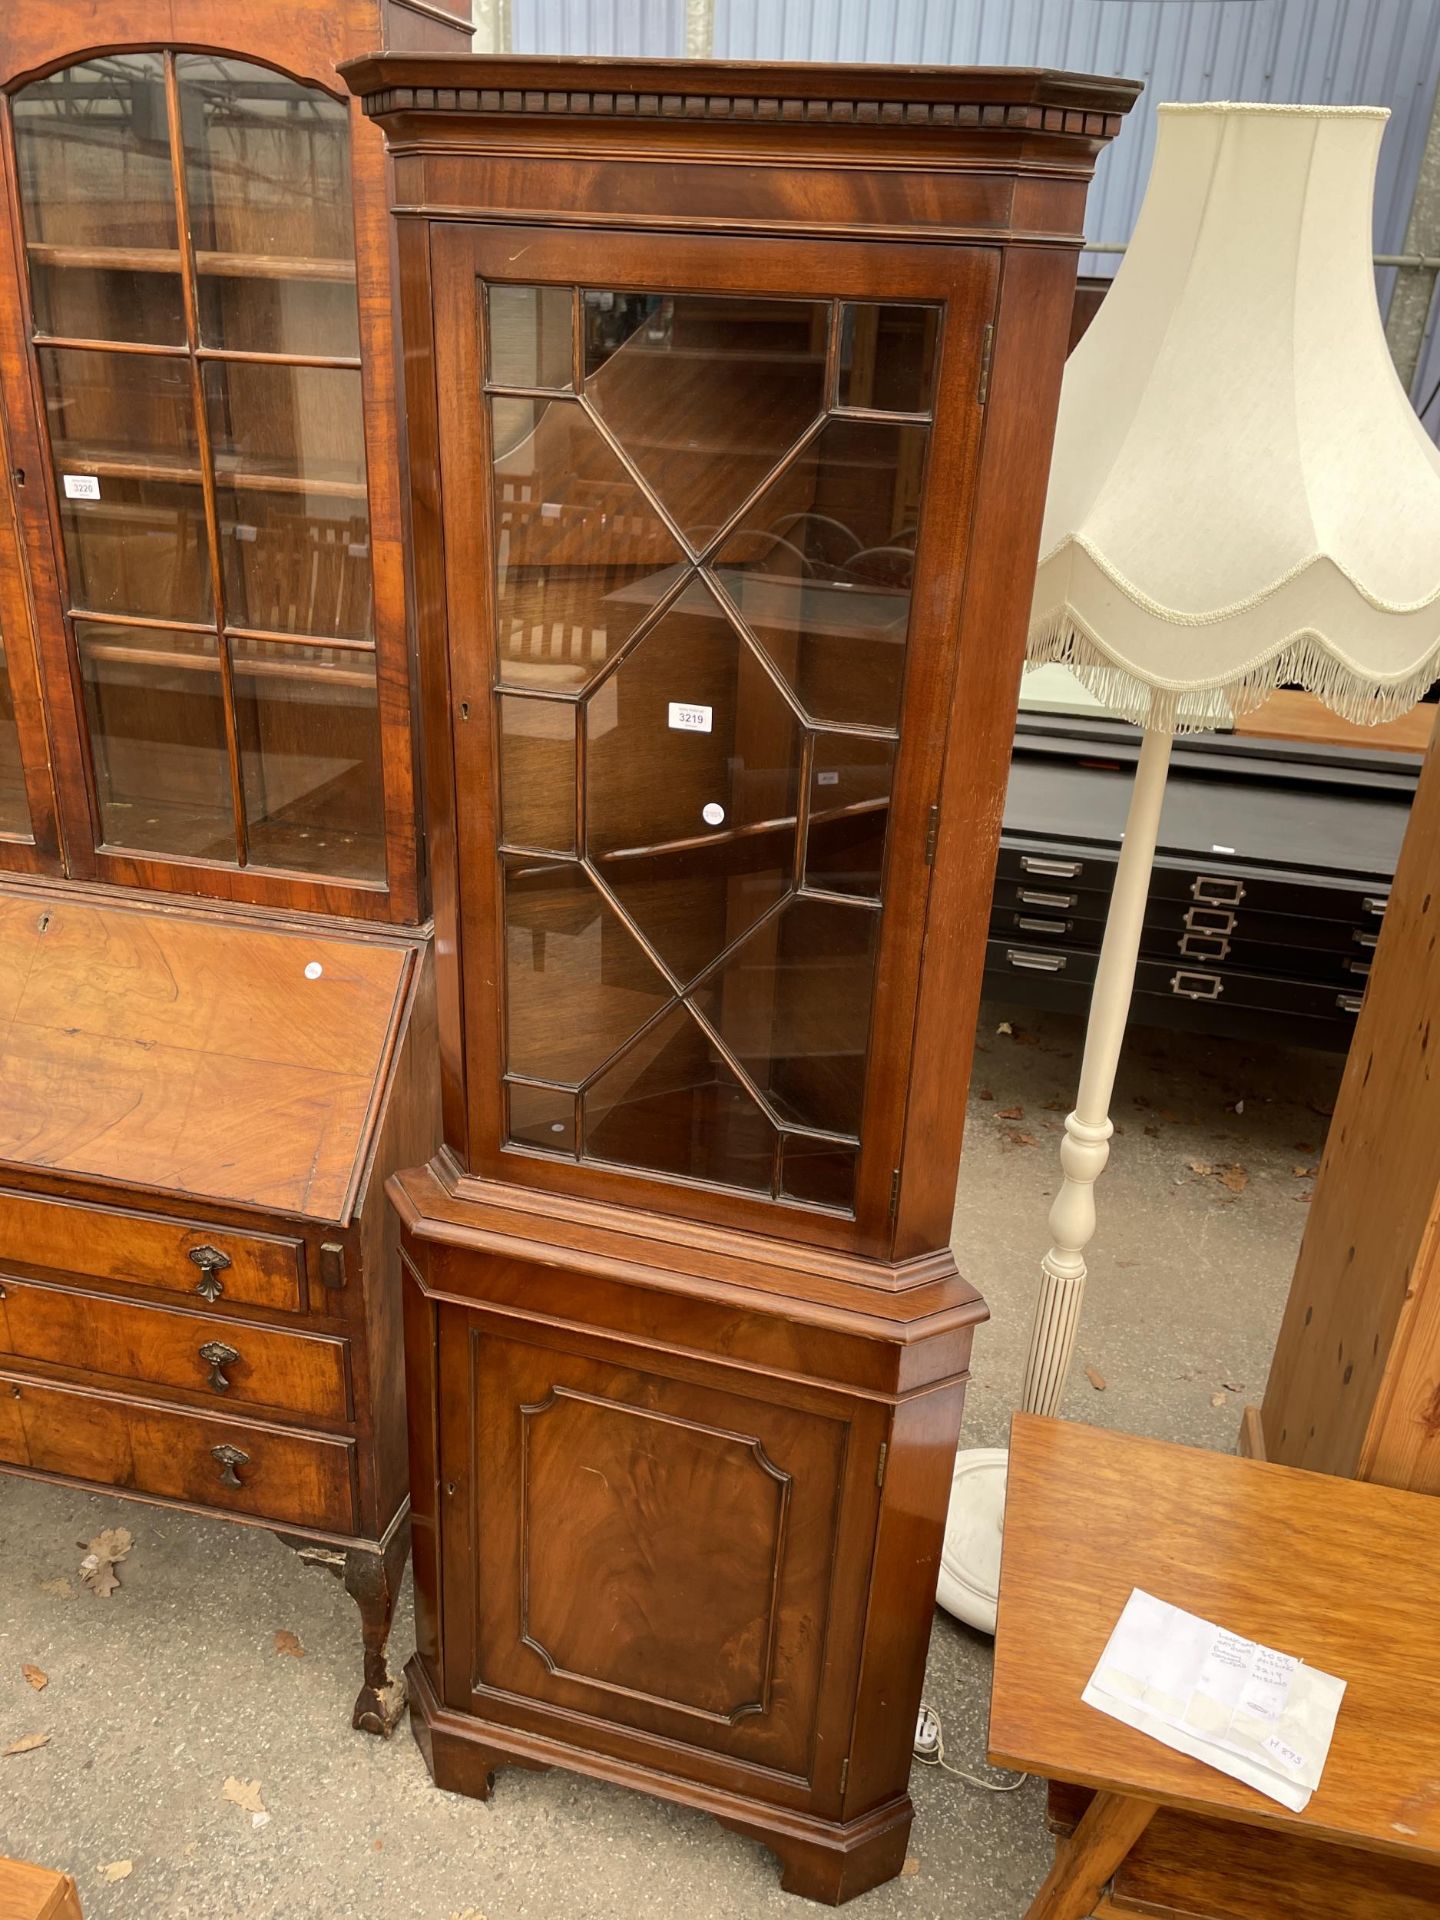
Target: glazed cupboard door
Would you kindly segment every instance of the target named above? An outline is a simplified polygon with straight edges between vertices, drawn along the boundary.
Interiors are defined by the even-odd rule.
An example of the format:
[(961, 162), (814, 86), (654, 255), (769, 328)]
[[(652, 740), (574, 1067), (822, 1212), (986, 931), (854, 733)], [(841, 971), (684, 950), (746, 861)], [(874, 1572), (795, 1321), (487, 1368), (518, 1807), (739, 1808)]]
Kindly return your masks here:
[[(47, 668), (52, 699), (80, 736), (63, 794), (73, 870), (106, 878), (379, 918), (415, 916), (404, 619), (392, 592), (378, 618), (366, 448), (387, 413), (365, 389), (348, 107), (317, 86), (249, 60), (145, 48), (83, 58), (18, 86), (8, 100), (15, 203), (25, 270), (31, 381), (43, 465), (30, 492), (49, 494), (58, 621)], [(408, 821), (397, 845), (387, 846), (387, 822)]]
[[(32, 638), (31, 612), (12, 501), (8, 486), (0, 494), (0, 872), (57, 873), (61, 865), (45, 724)], [(15, 472), (6, 420), (0, 408), (0, 475)]]
[(482, 1174), (848, 1246), (879, 1249), (892, 1208), (928, 878), (926, 832), (936, 800), (998, 257), (990, 251), (607, 234), (600, 278), (594, 239), (542, 230), (433, 229), (440, 445), (448, 582), (461, 922), (468, 951), (495, 961), (467, 968), (470, 1166)]
[[(879, 1493), (876, 1483), (886, 1409), (803, 1384), (709, 1370), (703, 1386), (690, 1367), (604, 1343), (593, 1353), (513, 1334), (487, 1316), (444, 1305), (438, 1323), (440, 1477), (447, 1489), (446, 1695), (450, 1705), (508, 1725), (564, 1737), (606, 1723), (612, 1753), (644, 1762), (685, 1747), (687, 1767), (723, 1786), (759, 1777), (783, 1800), (839, 1810)], [(597, 1605), (596, 1579), (620, 1603)]]

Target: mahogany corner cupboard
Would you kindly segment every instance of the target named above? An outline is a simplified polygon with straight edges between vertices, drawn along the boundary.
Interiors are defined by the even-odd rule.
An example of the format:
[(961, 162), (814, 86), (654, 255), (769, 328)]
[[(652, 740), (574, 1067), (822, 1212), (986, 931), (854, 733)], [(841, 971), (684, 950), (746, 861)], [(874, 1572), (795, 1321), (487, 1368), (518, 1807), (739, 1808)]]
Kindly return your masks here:
[(385, 1648), (409, 1534), (397, 1233), (383, 1197), (387, 1174), (434, 1149), (440, 1126), (426, 891), (417, 808), (384, 145), (337, 76), (337, 62), (373, 47), (465, 48), (469, 21), (427, 0), (346, 0), (341, 6), (154, 0), (28, 0), (0, 9), (0, 1085), (0, 1472), (55, 1478), (269, 1528), (344, 1580), (361, 1609), (363, 1677), (353, 1724), (388, 1734), (404, 1706)]
[(787, 1888), (837, 1903), (898, 1872), (913, 1814), (906, 1784), (973, 1327), (985, 1312), (948, 1249), (969, 1059), (1030, 590), (1088, 176), (1137, 88), (1049, 73), (394, 56), (344, 69), (392, 153), (437, 952), (445, 1146), (390, 1186), (401, 1219), (419, 1647), (410, 1669), (413, 1725), (438, 1783), (483, 1797), (496, 1767), (562, 1765), (699, 1806), (778, 1852)]

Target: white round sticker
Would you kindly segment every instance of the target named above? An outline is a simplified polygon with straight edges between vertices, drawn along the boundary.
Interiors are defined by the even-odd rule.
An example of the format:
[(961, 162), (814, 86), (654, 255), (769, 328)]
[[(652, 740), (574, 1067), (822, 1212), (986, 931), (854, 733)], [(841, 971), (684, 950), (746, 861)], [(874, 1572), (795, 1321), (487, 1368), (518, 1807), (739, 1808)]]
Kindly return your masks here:
[(316, 961), (311, 961), (304, 967), (304, 974), (307, 979), (314, 980), (322, 977), (323, 969), (322, 964)]
[(702, 809), (702, 819), (711, 826), (718, 826), (724, 822), (725, 816), (725, 809), (719, 803), (709, 802)]

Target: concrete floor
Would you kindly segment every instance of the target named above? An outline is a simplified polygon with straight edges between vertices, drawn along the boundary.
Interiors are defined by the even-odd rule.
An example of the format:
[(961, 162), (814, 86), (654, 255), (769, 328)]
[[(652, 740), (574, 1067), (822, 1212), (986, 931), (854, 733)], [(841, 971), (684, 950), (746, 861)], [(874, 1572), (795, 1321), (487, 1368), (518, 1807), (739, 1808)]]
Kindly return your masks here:
[[(694, 1920), (806, 1912), (779, 1891), (770, 1856), (700, 1816), (561, 1774), (504, 1773), (488, 1806), (434, 1791), (408, 1733), (384, 1744), (348, 1730), (359, 1671), (355, 1614), (336, 1581), (304, 1566), (268, 1534), (51, 1486), (0, 1477), (0, 1747), (35, 1731), (52, 1735), (45, 1748), (0, 1760), (0, 1852), (69, 1868), (92, 1920), (529, 1920)], [(1113, 1108), (1118, 1135), (1104, 1184), (1080, 1349), (1065, 1409), (1070, 1418), (1231, 1450), (1244, 1401), (1260, 1395), (1313, 1181), (1295, 1171), (1316, 1164), (1341, 1065), (1337, 1058), (1135, 1032)], [(1078, 1024), (1013, 1012), (985, 1009), (954, 1230), (962, 1266), (989, 1300), (994, 1318), (978, 1339), (965, 1435), (972, 1444), (1000, 1444), (1020, 1383), (1058, 1134), (1078, 1070)], [(1049, 1863), (1039, 1786), (995, 1797), (918, 1766), (911, 1784), (918, 1811), (908, 1874), (857, 1904), (866, 1920), (1006, 1920), (1020, 1913)], [(932, 1643), (927, 1695), (943, 1717), (950, 1759), (973, 1769), (984, 1753), (989, 1645), (940, 1614)], [(74, 1580), (82, 1543), (106, 1525), (128, 1525), (136, 1542), (113, 1599), (96, 1600)], [(221, 1792), (228, 1775), (258, 1781), (272, 1819), (260, 1828)], [(1189, 1162), (1242, 1166), (1249, 1180), (1237, 1194)], [(303, 1659), (274, 1652), (276, 1629), (300, 1636)], [(402, 1654), (411, 1646), (408, 1597), (394, 1636)], [(49, 1673), (43, 1693), (25, 1683), (22, 1662)], [(104, 1866), (129, 1860), (129, 1876), (107, 1881)]]

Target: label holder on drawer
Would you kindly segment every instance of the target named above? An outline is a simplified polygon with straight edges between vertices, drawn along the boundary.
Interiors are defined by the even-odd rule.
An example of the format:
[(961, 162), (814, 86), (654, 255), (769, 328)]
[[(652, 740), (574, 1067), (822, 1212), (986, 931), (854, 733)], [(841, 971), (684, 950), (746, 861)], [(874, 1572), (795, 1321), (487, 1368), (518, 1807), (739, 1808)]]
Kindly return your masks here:
[(1224, 982), (1220, 976), (1191, 970), (1179, 970), (1170, 978), (1171, 994), (1197, 1001), (1213, 1001), (1220, 997), (1224, 989)]

